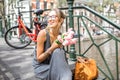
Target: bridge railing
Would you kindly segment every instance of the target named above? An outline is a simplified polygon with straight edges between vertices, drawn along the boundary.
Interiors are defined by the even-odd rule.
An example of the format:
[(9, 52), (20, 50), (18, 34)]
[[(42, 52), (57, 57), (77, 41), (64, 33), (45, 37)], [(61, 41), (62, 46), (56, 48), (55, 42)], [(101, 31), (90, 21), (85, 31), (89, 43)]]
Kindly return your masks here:
[[(102, 77), (106, 78), (108, 80), (119, 80), (120, 78), (120, 69), (119, 71), (120, 64), (119, 60), (120, 60), (120, 26), (119, 26), (111, 20), (105, 17), (94, 10), (86, 6), (83, 5), (79, 7), (72, 7), (73, 11), (73, 15), (68, 15), (65, 21), (65, 23), (63, 27), (64, 30), (61, 31), (67, 31), (68, 27), (69, 29), (70, 27), (69, 23), (71, 23), (69, 19), (70, 17), (68, 16), (71, 16), (73, 20), (72, 28), (73, 28), (76, 33), (76, 35), (78, 38), (78, 43), (72, 46), (73, 47), (68, 46), (66, 49), (69, 54), (73, 56), (73, 54), (77, 56), (83, 56), (95, 59), (97, 63), (99, 71), (99, 76)], [(74, 14), (76, 10), (80, 11), (79, 15), (76, 15)], [(60, 8), (63, 10), (68, 10), (68, 8)], [(74, 53), (71, 53), (71, 49), (72, 49)], [(75, 58), (77, 57), (72, 57)], [(74, 60), (76, 59), (71, 59)]]

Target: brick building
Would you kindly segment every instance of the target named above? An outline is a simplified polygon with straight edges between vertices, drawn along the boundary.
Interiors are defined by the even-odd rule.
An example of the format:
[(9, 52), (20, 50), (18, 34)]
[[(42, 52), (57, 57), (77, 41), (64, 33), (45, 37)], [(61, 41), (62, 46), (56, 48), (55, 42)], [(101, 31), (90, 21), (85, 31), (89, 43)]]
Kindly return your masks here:
[(56, 1), (54, 0), (31, 0), (32, 8), (33, 9), (40, 9), (38, 8), (43, 9), (50, 9), (54, 7), (55, 7)]

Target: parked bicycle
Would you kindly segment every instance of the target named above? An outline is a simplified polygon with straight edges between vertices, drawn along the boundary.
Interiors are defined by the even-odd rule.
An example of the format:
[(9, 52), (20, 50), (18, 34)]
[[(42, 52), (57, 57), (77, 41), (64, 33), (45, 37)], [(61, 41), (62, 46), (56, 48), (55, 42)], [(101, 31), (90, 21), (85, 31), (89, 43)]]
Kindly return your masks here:
[(31, 42), (34, 41), (32, 42), (37, 42), (36, 38), (37, 40), (37, 34), (41, 29), (45, 28), (46, 25), (47, 27), (47, 21), (39, 22), (38, 15), (41, 15), (44, 11), (40, 9), (35, 10), (34, 13), (36, 16), (33, 21), (35, 27), (36, 28), (32, 30), (25, 25), (22, 19), (21, 20), (22, 15), (19, 8), (18, 9), (18, 25), (14, 26), (7, 30), (4, 37), (7, 44), (12, 47), (18, 49), (24, 48), (29, 45), (30, 45)]

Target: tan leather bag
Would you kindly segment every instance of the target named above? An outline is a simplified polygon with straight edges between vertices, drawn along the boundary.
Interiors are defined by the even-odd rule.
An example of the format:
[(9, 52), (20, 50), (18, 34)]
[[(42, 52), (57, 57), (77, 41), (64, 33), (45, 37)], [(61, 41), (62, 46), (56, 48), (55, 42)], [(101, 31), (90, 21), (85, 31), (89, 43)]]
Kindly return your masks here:
[(96, 65), (96, 61), (93, 59), (88, 58), (78, 57), (77, 61), (75, 65), (75, 69), (74, 80), (93, 80), (97, 78), (98, 76), (98, 70)]

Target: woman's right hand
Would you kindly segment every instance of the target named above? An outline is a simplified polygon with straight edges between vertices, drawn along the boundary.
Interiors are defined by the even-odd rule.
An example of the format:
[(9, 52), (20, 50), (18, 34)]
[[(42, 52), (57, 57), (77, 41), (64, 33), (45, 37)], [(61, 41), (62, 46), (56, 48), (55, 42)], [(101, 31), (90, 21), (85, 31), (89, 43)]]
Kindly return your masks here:
[(51, 46), (52, 51), (53, 50), (57, 48), (59, 48), (63, 45), (61, 44), (57, 44), (56, 41), (54, 41)]

